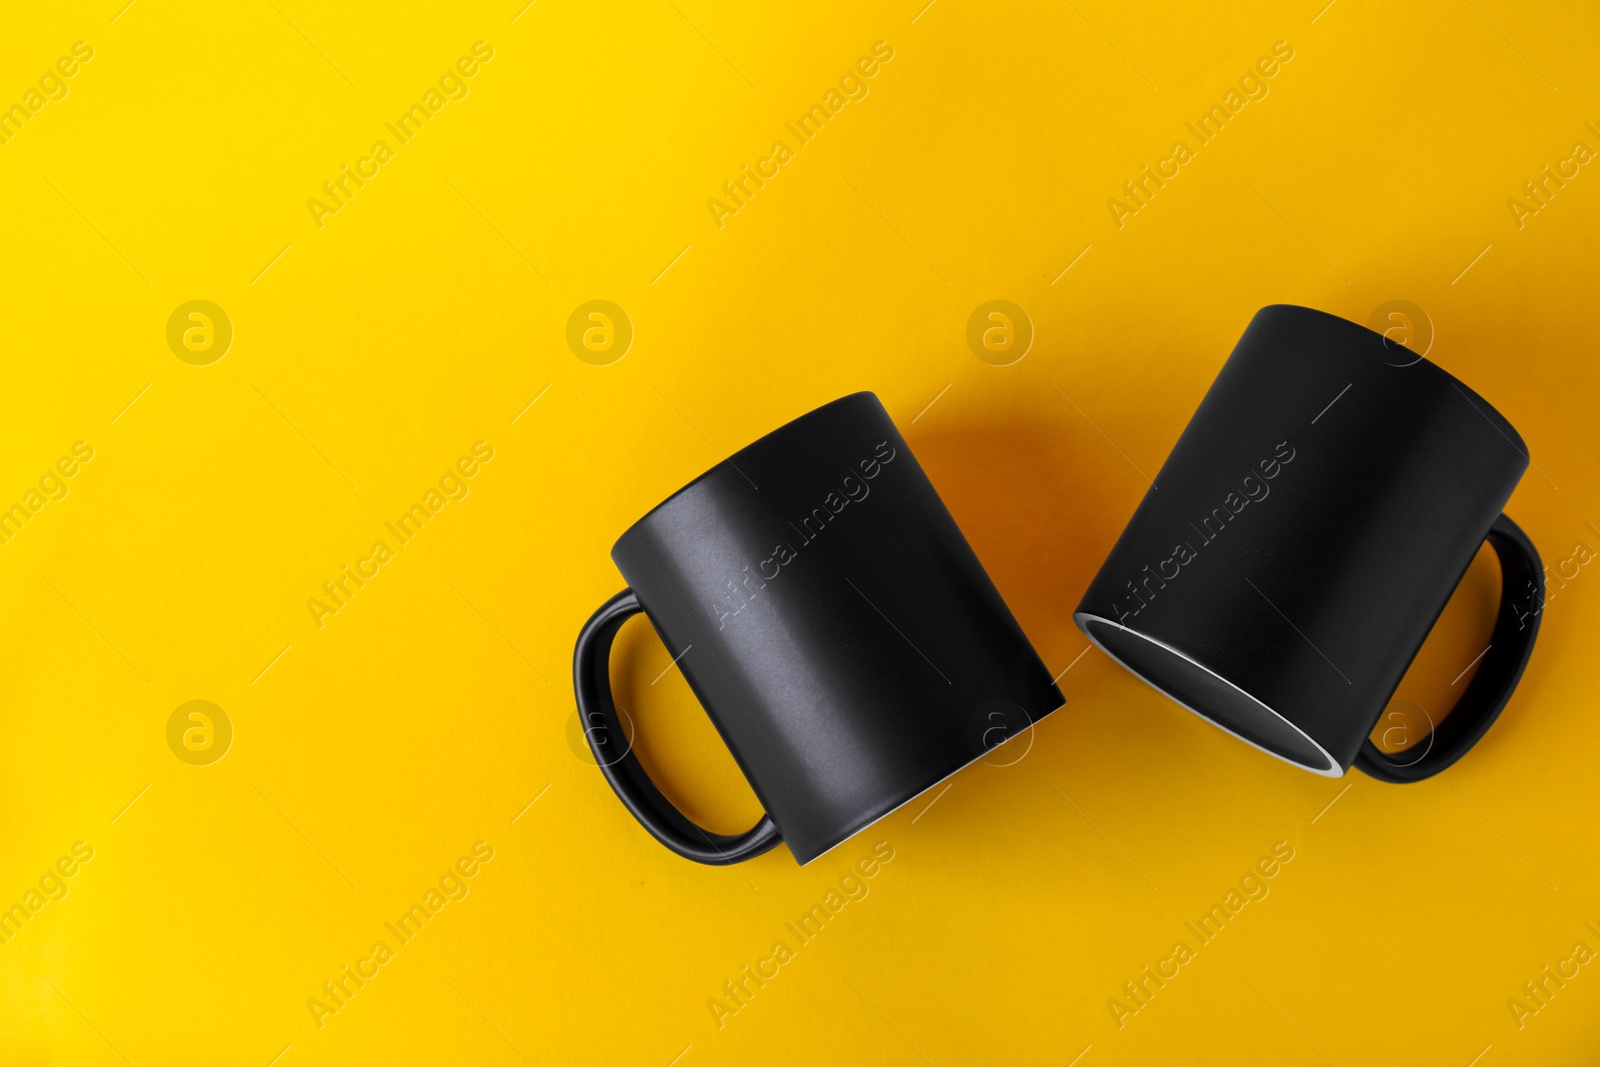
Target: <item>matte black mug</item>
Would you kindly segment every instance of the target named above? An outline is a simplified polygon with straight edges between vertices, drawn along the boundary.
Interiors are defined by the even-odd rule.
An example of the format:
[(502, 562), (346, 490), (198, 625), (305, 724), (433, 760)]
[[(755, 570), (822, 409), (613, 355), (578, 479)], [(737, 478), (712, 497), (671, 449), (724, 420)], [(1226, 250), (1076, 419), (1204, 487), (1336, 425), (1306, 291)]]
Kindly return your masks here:
[[(1278, 304), (1257, 312), (1077, 608), (1075, 620), (1096, 645), (1163, 694), (1259, 749), (1321, 774), (1341, 777), (1352, 764), (1387, 782), (1419, 781), (1451, 765), (1488, 731), (1520, 679), (1537, 635), (1544, 573), (1533, 543), (1502, 511), (1530, 460), (1520, 435), (1499, 412), (1444, 370), (1369, 329), (1312, 309)], [(1499, 556), (1503, 581), (1499, 612), (1489, 646), (1454, 709), (1406, 751), (1385, 755), (1368, 736), (1485, 538)]]
[[(667, 849), (704, 864), (729, 864), (760, 855), (782, 840), (803, 866), (1061, 706), (1060, 692), (876, 396), (863, 391), (834, 401), (761, 438), (681, 489), (629, 528), (613, 546), (612, 557), (630, 586), (590, 617), (575, 643), (574, 678), (578, 710), (596, 762), (625, 806)], [(695, 825), (666, 799), (625, 744), (611, 691), (608, 654), (622, 621), (645, 611), (766, 810), (745, 834), (719, 835)]]

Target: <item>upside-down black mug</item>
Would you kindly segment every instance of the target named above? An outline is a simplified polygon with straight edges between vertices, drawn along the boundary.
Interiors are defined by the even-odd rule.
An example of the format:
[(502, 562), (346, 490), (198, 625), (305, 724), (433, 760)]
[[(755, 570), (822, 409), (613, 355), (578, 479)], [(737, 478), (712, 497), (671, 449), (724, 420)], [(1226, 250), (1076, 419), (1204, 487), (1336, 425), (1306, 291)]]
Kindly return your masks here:
[[(802, 866), (1022, 731), (1063, 703), (1060, 692), (876, 396), (863, 391), (829, 403), (757, 440), (681, 489), (626, 530), (611, 552), (629, 587), (602, 606), (581, 629), (573, 657), (578, 712), (597, 763), (624, 805), (668, 849), (703, 864), (729, 864), (760, 855), (782, 840)], [(765, 815), (745, 834), (719, 835), (696, 825), (670, 804), (625, 744), (610, 686), (609, 653), (621, 623), (641, 610), (647, 615), (765, 808)]]
[[(1097, 646), (1163, 694), (1259, 749), (1320, 774), (1341, 777), (1352, 764), (1387, 782), (1417, 782), (1451, 765), (1485, 734), (1519, 682), (1537, 636), (1544, 572), (1532, 542), (1502, 511), (1530, 460), (1520, 435), (1498, 411), (1444, 370), (1369, 329), (1316, 310), (1279, 304), (1257, 312), (1080, 603), (1074, 620)], [(1492, 639), (1456, 706), (1402, 753), (1385, 754), (1368, 736), (1484, 540), (1499, 556), (1503, 588)]]

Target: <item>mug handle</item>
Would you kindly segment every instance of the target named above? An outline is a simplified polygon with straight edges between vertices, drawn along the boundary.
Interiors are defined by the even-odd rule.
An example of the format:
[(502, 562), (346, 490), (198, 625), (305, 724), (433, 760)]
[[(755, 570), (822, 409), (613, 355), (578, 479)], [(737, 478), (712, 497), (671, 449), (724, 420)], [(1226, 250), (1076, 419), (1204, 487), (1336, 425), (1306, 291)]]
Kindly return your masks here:
[[(1430, 733), (1431, 744), (1423, 756), (1407, 764), (1404, 752), (1385, 754), (1367, 737), (1353, 763), (1369, 776), (1398, 785), (1423, 780), (1449, 767), (1477, 743), (1496, 720), (1522, 676), (1538, 634), (1545, 589), (1543, 566), (1537, 551), (1528, 536), (1505, 514), (1498, 516), (1486, 537), (1500, 559), (1502, 575), (1502, 590), (1498, 616), (1488, 650), (1484, 653), (1481, 665), (1454, 708)], [(1539, 610), (1530, 613), (1532, 621), (1519, 617), (1511, 592), (1530, 587)]]
[(622, 803), (661, 844), (682, 857), (707, 865), (728, 865), (759, 856), (780, 843), (780, 833), (767, 813), (745, 834), (721, 835), (703, 829), (683, 815), (654, 784), (631, 749), (616, 760), (600, 750), (606, 741), (588, 727), (598, 715), (606, 733), (624, 737), (612, 695), (609, 674), (609, 655), (618, 630), (627, 617), (644, 611), (634, 591), (626, 588), (601, 606), (586, 622), (578, 637), (574, 654), (575, 696), (585, 735), (599, 767)]

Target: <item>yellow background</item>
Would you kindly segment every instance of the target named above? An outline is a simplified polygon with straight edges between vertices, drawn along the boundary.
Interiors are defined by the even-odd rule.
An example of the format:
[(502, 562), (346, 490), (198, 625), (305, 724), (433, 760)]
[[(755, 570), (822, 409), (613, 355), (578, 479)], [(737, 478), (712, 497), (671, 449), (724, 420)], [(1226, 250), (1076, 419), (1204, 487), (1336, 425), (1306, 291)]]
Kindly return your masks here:
[[(1535, 11), (1499, 0), (1205, 5), (832, 3), (784, 10), (693, 0), (402, 5), (98, 0), (9, 9), (0, 39), (0, 103), (20, 99), (78, 39), (96, 53), (0, 153), (3, 204), (0, 504), (19, 502), (75, 440), (96, 454), (0, 553), (4, 742), (0, 747), (0, 904), (17, 901), (80, 839), (96, 853), (0, 953), (0, 1060), (7, 1064), (632, 1063), (1330, 1063), (1591, 1064), (1600, 1053), (1600, 964), (1590, 963), (1520, 1029), (1506, 1003), (1600, 924), (1596, 838), (1600, 582), (1587, 567), (1552, 596), (1531, 668), (1500, 723), (1457, 768), (1412, 788), (1319, 778), (1257, 753), (1160, 698), (1086, 645), (1069, 612), (1255, 309), (1298, 302), (1364, 322), (1385, 300), (1412, 300), (1433, 322), (1432, 358), (1492, 400), (1527, 438), (1534, 462), (1509, 509), (1555, 566), (1579, 541), (1600, 549), (1593, 348), (1600, 173), (1590, 164), (1520, 229), (1505, 202), (1600, 125), (1595, 11), (1572, 2)], [(881, 396), (1041, 654), (1069, 697), (1013, 766), (977, 765), (804, 870), (782, 848), (734, 870), (695, 867), (655, 844), (572, 749), (571, 642), (589, 612), (622, 585), (607, 552), (627, 524), (724, 455), (816, 405), (860, 388)], [(747, 827), (757, 805), (674, 669), (648, 626), (632, 622), (613, 664), (647, 764), (688, 813), (722, 832)], [(1120, 231), (1105, 205), (1281, 39), (1295, 50), (1269, 87)], [(317, 628), (306, 605), (480, 439), (496, 457), (348, 606)], [(705, 204), (881, 40), (895, 50), (869, 87), (720, 230)], [(1120, 1030), (1107, 1005), (1279, 840), (1296, 850), (1270, 887)], [(469, 886), (320, 1030), (306, 1005), (480, 839), (496, 851)], [(896, 851), (869, 888), (719, 1030), (707, 1005), (882, 839)], [(480, 39), (495, 57), (320, 230), (305, 206)], [(1496, 572), (1481, 558), (1402, 691), (1437, 709), (1491, 627)], [(1037, 328), (1031, 351), (1011, 367), (980, 362), (964, 340), (968, 315), (990, 298), (1019, 303)], [(581, 362), (564, 340), (572, 309), (597, 297), (625, 308), (636, 338), (618, 363)], [(236, 337), (220, 362), (192, 367), (167, 348), (167, 318), (192, 298), (225, 308)], [(236, 735), (220, 763), (190, 767), (167, 746), (168, 716), (193, 698), (224, 708)]]

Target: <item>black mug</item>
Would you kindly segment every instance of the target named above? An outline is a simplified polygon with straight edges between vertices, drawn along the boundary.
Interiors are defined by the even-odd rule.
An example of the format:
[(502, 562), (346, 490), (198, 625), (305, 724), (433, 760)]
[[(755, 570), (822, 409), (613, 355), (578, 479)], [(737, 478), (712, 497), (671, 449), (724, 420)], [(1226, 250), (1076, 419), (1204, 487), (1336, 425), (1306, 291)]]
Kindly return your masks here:
[[(1502, 511), (1530, 460), (1520, 435), (1497, 410), (1442, 369), (1365, 327), (1312, 309), (1278, 304), (1257, 312), (1077, 608), (1074, 620), (1097, 646), (1164, 695), (1260, 749), (1323, 775), (1341, 777), (1352, 764), (1387, 782), (1419, 781), (1451, 765), (1486, 733), (1522, 676), (1538, 631), (1544, 572), (1533, 544)], [(1504, 582), (1491, 644), (1453, 710), (1407, 750), (1385, 755), (1368, 736), (1485, 538), (1499, 557)]]
[[(759, 439), (681, 489), (625, 531), (611, 552), (629, 587), (601, 607), (581, 629), (573, 655), (578, 713), (597, 763), (624, 805), (667, 849), (704, 864), (729, 864), (762, 854), (782, 840), (803, 866), (1061, 706), (1063, 697), (876, 396), (863, 391), (829, 403)], [(765, 815), (746, 834), (718, 835), (695, 825), (663, 796), (624, 741), (609, 681), (609, 651), (624, 619), (645, 611), (763, 805)]]

